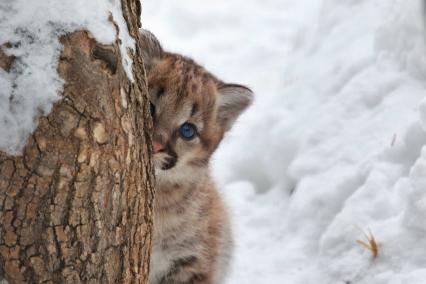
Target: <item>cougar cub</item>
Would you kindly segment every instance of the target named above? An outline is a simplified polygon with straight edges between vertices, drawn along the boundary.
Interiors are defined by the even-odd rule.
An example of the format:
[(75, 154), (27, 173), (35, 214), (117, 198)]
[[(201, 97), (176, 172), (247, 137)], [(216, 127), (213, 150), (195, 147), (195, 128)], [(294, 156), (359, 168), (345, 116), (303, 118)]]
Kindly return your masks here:
[(165, 283), (221, 283), (226, 272), (232, 249), (232, 241), (227, 213), (209, 173), (209, 160), (225, 134), (239, 115), (252, 101), (252, 92), (248, 88), (240, 85), (224, 83), (189, 58), (164, 51), (154, 36), (146, 31), (142, 31), (144, 56), (148, 75), (149, 92), (154, 129), (153, 138), (153, 146), (156, 181), (156, 192), (154, 208), (154, 227), (150, 271), (150, 284)]

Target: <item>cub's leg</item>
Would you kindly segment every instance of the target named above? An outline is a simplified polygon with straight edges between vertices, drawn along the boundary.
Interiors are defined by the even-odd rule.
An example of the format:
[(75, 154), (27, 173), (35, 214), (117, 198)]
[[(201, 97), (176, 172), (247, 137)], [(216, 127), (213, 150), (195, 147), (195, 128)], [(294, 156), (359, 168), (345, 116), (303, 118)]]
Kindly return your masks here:
[(194, 256), (190, 256), (181, 258), (174, 260), (172, 265), (168, 273), (160, 280), (160, 284), (212, 284), (212, 271), (209, 271), (207, 263), (202, 263), (198, 257)]

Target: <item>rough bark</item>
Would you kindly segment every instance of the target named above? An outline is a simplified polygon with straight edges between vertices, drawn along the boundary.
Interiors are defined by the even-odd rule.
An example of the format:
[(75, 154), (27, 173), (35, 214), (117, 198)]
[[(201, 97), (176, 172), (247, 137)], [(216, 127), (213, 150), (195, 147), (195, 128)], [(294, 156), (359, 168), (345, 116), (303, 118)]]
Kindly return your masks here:
[[(50, 114), (40, 118), (38, 127), (29, 139), (21, 157), (10, 156), (0, 151), (0, 280), (2, 276), (10, 283), (146, 283), (148, 278), (152, 220), (153, 178), (153, 167), (150, 159), (151, 143), (150, 131), (152, 127), (146, 97), (146, 85), (138, 33), (140, 6), (138, 0), (122, 0), (123, 11), (130, 33), (139, 42), (133, 56), (134, 83), (130, 82), (122, 67), (118, 43), (106, 46), (100, 45), (84, 30), (61, 37), (64, 47), (57, 70), (65, 82), (63, 98), (54, 105)], [(7, 71), (13, 60), (0, 51), (0, 67)]]

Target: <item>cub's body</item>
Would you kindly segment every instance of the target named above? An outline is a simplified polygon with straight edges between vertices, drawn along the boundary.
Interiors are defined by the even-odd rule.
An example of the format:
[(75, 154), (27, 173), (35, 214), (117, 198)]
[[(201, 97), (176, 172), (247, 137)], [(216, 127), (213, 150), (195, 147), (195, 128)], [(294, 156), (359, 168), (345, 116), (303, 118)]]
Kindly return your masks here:
[[(232, 240), (227, 216), (221, 201), (214, 187), (206, 177), (205, 181), (192, 187), (166, 189), (157, 195), (155, 214), (153, 244), (151, 258), (151, 283), (166, 283), (164, 276), (174, 274), (172, 283), (220, 283), (221, 277), (225, 275), (232, 249)], [(176, 190), (180, 193), (166, 197), (168, 190)]]
[(209, 159), (237, 117), (251, 103), (252, 93), (247, 87), (233, 84), (225, 84), (190, 59), (180, 55), (164, 52), (156, 39), (149, 32), (143, 32), (145, 59), (147, 66), (149, 91), (154, 128), (153, 139), (153, 147), (156, 182), (155, 191), (153, 244), (151, 253), (150, 284), (179, 283), (183, 284), (198, 283), (221, 283), (226, 273), (232, 250), (232, 240), (228, 216), (224, 206), (209, 174)]

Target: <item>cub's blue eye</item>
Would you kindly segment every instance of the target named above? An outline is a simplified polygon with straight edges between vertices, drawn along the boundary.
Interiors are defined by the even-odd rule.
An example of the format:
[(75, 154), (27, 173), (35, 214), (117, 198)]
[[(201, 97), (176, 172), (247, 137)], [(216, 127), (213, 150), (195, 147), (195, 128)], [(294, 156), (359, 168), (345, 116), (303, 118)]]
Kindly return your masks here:
[(192, 124), (187, 122), (183, 124), (182, 124), (180, 128), (179, 127), (179, 132), (182, 138), (189, 140), (195, 137), (196, 133), (196, 127)]

